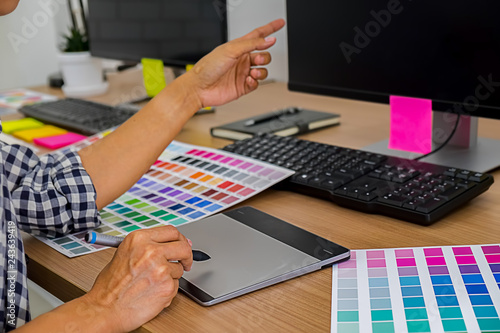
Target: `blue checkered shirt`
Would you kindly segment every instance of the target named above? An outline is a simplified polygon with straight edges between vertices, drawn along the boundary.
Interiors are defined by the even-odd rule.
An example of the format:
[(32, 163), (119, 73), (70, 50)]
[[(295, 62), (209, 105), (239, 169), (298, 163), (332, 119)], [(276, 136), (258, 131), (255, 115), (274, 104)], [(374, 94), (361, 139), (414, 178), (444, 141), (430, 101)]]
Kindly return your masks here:
[(30, 320), (27, 285), (27, 272), (23, 244), (19, 229), (34, 235), (57, 237), (72, 232), (95, 227), (99, 222), (97, 207), (95, 203), (96, 193), (90, 178), (81, 163), (79, 155), (75, 151), (58, 152), (39, 157), (26, 147), (17, 145), (10, 145), (0, 142), (0, 182), (2, 193), (0, 200), (0, 220), (2, 231), (0, 235), (0, 262), (3, 268), (0, 286), (0, 316), (2, 331), (9, 331), (24, 324)]

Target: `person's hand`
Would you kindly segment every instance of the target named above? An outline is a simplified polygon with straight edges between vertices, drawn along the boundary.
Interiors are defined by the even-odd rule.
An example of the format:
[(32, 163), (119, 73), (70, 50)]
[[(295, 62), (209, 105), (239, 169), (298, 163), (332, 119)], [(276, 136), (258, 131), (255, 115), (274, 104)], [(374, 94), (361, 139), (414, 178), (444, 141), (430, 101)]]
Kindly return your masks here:
[(268, 36), (282, 28), (285, 24), (284, 20), (280, 19), (256, 29), (244, 36), (219, 46), (199, 61), (188, 74), (194, 80), (195, 90), (199, 97), (201, 107), (221, 105), (236, 99), (258, 88), (258, 81), (267, 78), (267, 69), (253, 66), (263, 66), (270, 63), (271, 57), (268, 52), (251, 52), (265, 50), (275, 44), (277, 38)]
[(112, 260), (98, 276), (93, 287), (86, 296), (87, 301), (109, 310), (110, 320), (114, 321), (117, 326), (117, 331), (128, 332), (151, 320), (163, 309), (169, 305), (176, 294), (178, 289), (178, 280), (182, 275), (184, 270), (190, 271), (192, 263), (192, 252), (190, 244), (186, 238), (173, 226), (165, 226), (144, 230), (134, 231), (126, 237), (117, 250)]

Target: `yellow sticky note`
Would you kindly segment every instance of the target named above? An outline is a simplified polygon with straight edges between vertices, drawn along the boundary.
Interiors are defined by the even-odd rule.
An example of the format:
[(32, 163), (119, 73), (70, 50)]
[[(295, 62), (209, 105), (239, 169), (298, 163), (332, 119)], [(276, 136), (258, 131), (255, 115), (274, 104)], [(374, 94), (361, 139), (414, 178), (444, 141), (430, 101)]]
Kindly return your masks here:
[(186, 70), (187, 71), (191, 70), (194, 66), (194, 64), (189, 64), (185, 66)]
[(67, 133), (67, 131), (63, 129), (50, 125), (46, 125), (40, 128), (24, 130), (14, 132), (12, 135), (22, 140), (29, 142), (33, 142), (33, 139), (36, 138), (48, 137)]
[(2, 131), (7, 134), (10, 134), (17, 131), (38, 128), (39, 128), (45, 125), (41, 122), (32, 118), (23, 118), (23, 119), (7, 121), (3, 121), (2, 124)]
[(162, 89), (166, 87), (166, 82), (164, 72), (164, 66), (162, 60), (146, 58), (142, 58), (141, 61), (143, 68), (142, 70), (145, 88), (148, 96), (153, 97), (157, 95)]

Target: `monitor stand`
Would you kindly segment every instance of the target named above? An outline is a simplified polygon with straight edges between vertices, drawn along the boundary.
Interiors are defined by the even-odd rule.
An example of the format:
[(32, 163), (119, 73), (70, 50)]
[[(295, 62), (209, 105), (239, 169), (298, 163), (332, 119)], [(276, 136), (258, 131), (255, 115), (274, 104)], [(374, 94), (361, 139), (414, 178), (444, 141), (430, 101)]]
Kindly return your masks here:
[[(486, 172), (500, 167), (500, 140), (491, 139), (478, 137), (478, 118), (462, 115), (458, 127), (453, 137), (447, 145), (437, 152), (421, 160), (421, 161), (446, 166), (481, 172)], [(444, 112), (433, 111), (433, 149), (439, 147), (446, 139), (453, 129), (458, 115)], [(388, 147), (389, 140), (387, 139), (362, 148), (363, 150), (392, 156), (414, 159), (422, 155), (422, 154), (405, 151), (390, 149)]]

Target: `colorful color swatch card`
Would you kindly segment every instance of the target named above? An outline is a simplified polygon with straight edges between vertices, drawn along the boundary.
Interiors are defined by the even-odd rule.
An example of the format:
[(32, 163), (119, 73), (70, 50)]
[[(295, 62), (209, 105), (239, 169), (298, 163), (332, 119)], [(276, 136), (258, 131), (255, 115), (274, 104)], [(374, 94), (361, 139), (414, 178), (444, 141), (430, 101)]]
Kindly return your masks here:
[(26, 89), (13, 89), (0, 92), (0, 114), (5, 114), (14, 112), (19, 108), (25, 105), (41, 102), (58, 100), (56, 96), (46, 94)]
[[(135, 230), (169, 224), (176, 226), (195, 221), (216, 213), (245, 200), (293, 174), (293, 171), (223, 151), (173, 141), (147, 173), (127, 192), (101, 211), (102, 225), (94, 231), (108, 235), (123, 236)], [(72, 257), (97, 251), (105, 247), (87, 244), (83, 239), (86, 232), (55, 239), (40, 238), (45, 243), (67, 256)], [(99, 138), (93, 137), (76, 144), (78, 149)]]
[(351, 259), (333, 267), (331, 332), (390, 333), (395, 332), (500, 332), (500, 245), (473, 245), (471, 246), (458, 246), (365, 250), (351, 251)]

